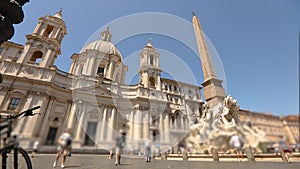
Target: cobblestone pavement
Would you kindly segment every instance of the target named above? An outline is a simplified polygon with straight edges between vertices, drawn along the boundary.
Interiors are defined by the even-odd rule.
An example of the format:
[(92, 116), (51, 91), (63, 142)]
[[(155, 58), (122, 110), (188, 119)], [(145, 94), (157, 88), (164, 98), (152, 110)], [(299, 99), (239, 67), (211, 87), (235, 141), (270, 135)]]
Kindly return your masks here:
[[(193, 169), (296, 169), (300, 169), (300, 162), (294, 162), (290, 163), (282, 162), (239, 162), (235, 161), (227, 162), (219, 162), (197, 161), (187, 161), (155, 160), (148, 164), (146, 164), (143, 158), (134, 158), (122, 157), (120, 166), (114, 166), (114, 160), (108, 159), (108, 156), (102, 155), (85, 155), (75, 154), (71, 156), (73, 157), (68, 157), (66, 161), (66, 167), (64, 168), (71, 169), (132, 169), (186, 169), (184, 168)], [(34, 169), (51, 169), (55, 158), (55, 154), (37, 154), (37, 156), (32, 159)], [(58, 169), (61, 167), (56, 167)]]

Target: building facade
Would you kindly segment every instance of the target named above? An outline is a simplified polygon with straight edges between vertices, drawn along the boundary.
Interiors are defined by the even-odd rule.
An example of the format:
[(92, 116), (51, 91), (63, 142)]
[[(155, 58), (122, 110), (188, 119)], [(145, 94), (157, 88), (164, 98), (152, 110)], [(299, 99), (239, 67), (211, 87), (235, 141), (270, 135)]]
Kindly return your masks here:
[[(61, 51), (61, 43), (67, 32), (65, 23), (62, 17), (61, 10), (56, 15), (40, 17), (34, 31), (26, 36), (27, 40), (25, 46), (8, 41), (0, 45), (0, 72), (3, 77), (3, 81), (0, 85), (0, 107), (1, 113), (10, 114), (15, 114), (35, 106), (42, 106), (38, 111), (41, 115), (28, 118), (22, 118), (18, 120), (14, 132), (22, 138), (21, 144), (26, 147), (31, 147), (35, 140), (39, 140), (43, 148), (55, 148), (56, 139), (67, 128), (72, 128), (74, 140), (72, 148), (85, 149), (108, 149), (120, 131), (126, 136), (127, 148), (133, 150), (141, 149), (145, 141), (151, 141), (162, 149), (173, 149), (176, 153), (179, 146), (184, 146), (184, 139), (195, 119), (201, 112), (203, 103), (200, 92), (202, 87), (161, 77), (162, 69), (159, 64), (160, 52), (154, 48), (149, 40), (141, 51), (140, 56), (139, 83), (131, 85), (125, 84), (126, 74), (128, 68), (124, 63), (120, 52), (111, 41), (112, 35), (108, 28), (104, 30), (98, 40), (87, 44), (79, 53), (75, 53), (71, 56), (72, 62), (69, 72), (64, 72), (58, 69), (54, 64)], [(267, 137), (272, 141), (283, 137), (291, 143), (299, 142), (299, 118), (292, 120), (286, 117), (281, 117), (250, 112), (241, 110), (240, 115), (242, 121), (251, 121), (266, 132)], [(222, 89), (218, 94), (214, 93), (216, 99), (226, 94)], [(218, 84), (214, 82), (218, 91), (221, 83), (218, 79)]]
[(275, 116), (270, 113), (259, 113), (247, 110), (240, 110), (239, 113), (240, 118), (242, 122), (251, 122), (253, 126), (255, 126), (259, 129), (265, 132), (265, 141), (274, 142), (276, 142), (280, 140), (284, 140), (288, 142), (288, 143), (292, 145), (293, 144), (299, 143), (299, 128), (300, 130), (299, 121), (299, 115), (279, 116)]
[(149, 40), (141, 51), (140, 56), (139, 83), (134, 85), (125, 84), (126, 73), (128, 68), (123, 62), (122, 55), (111, 42), (112, 35), (108, 28), (102, 32), (99, 40), (89, 43), (80, 52), (71, 56), (72, 64), (68, 73), (60, 70), (54, 65), (55, 59), (59, 56), (62, 39), (68, 33), (60, 11), (53, 16), (41, 17), (32, 34), (26, 35), (27, 41), (25, 46), (11, 42), (6, 42), (1, 45), (0, 62), (0, 69), (3, 79), (0, 90), (1, 113), (15, 114), (35, 106), (41, 106), (41, 110), (35, 110), (42, 115), (18, 120), (14, 132), (21, 136), (23, 146), (30, 147), (34, 140), (39, 140), (44, 147), (54, 147), (56, 140), (65, 128), (72, 128), (74, 140), (73, 148), (98, 149), (107, 149), (112, 144), (114, 139), (120, 131), (125, 135), (128, 148), (133, 150), (140, 149), (144, 142), (149, 140), (160, 145), (164, 149), (170, 149), (178, 146), (178, 142), (184, 138), (193, 122), (193, 116), (197, 115), (201, 109), (202, 102), (200, 93), (201, 87), (169, 79), (161, 78), (162, 69), (159, 63), (160, 53), (154, 48)]

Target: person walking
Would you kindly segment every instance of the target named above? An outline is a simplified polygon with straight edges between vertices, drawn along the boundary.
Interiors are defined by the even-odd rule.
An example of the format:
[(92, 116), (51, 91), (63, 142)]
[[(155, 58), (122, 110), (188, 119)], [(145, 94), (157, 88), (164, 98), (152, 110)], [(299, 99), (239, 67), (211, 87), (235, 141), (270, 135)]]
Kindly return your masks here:
[(36, 140), (33, 145), (33, 150), (31, 156), (33, 159), (35, 155), (35, 154), (39, 152), (38, 151), (39, 141)]
[(55, 161), (54, 160), (53, 167), (57, 167), (58, 161), (62, 154), (63, 156), (61, 166), (61, 168), (65, 168), (65, 163), (67, 156), (69, 153), (71, 147), (72, 141), (71, 130), (69, 127), (65, 132), (61, 134), (57, 141), (58, 145), (57, 150), (58, 150)]
[(233, 149), (234, 148), (237, 155), (238, 160), (241, 161), (242, 159), (242, 154), (241, 141), (238, 135), (233, 135), (230, 140), (229, 142), (232, 147), (233, 145)]
[(145, 161), (148, 163), (150, 163), (151, 159), (151, 145), (149, 141), (146, 141), (145, 144), (145, 159), (146, 157)]
[(116, 143), (114, 143), (110, 145), (110, 150), (109, 159), (113, 159), (114, 154), (115, 150), (115, 147)]
[(125, 146), (125, 139), (121, 131), (117, 137), (116, 138), (116, 142), (115, 140), (116, 146), (115, 144), (116, 156), (116, 160), (115, 164), (116, 166), (121, 164), (120, 162), (123, 149)]

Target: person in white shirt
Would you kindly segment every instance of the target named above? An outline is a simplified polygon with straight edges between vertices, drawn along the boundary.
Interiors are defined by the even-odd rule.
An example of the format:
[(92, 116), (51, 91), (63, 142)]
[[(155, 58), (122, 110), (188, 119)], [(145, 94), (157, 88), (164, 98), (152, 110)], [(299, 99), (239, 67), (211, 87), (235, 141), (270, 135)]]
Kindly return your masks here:
[(242, 147), (241, 141), (238, 135), (233, 135), (230, 140), (229, 142), (232, 147), (233, 145), (233, 149), (234, 148), (237, 155), (238, 160), (240, 160), (241, 162), (242, 158), (242, 150), (241, 145)]
[(35, 141), (33, 145), (33, 150), (31, 156), (33, 159), (35, 155), (38, 151), (39, 141)]
[(72, 141), (71, 130), (69, 127), (64, 133), (62, 133), (57, 142), (58, 144), (57, 151), (58, 149), (57, 155), (55, 161), (53, 165), (53, 167), (57, 167), (57, 164), (59, 159), (62, 154), (63, 156), (61, 166), (61, 168), (65, 168), (65, 162), (67, 155), (68, 155), (71, 148)]

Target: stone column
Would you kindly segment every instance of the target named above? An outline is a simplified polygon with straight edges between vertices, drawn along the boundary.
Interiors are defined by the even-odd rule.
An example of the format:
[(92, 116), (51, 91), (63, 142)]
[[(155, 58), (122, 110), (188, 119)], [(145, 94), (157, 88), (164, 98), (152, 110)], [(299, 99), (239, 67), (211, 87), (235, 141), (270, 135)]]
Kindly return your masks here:
[(114, 63), (112, 60), (109, 65), (109, 78), (113, 79), (111, 78), (113, 78), (113, 74), (114, 70), (113, 71), (114, 67)]
[(104, 116), (103, 111), (103, 107), (98, 107), (99, 111), (98, 114), (99, 112), (99, 117), (97, 121), (97, 127), (96, 132), (97, 132), (96, 136), (96, 140), (95, 138), (97, 144), (98, 144), (97, 148), (101, 148), (102, 145), (99, 145), (101, 141), (102, 128), (102, 124), (103, 114)]
[(157, 88), (156, 86), (157, 90), (161, 90), (161, 86), (160, 75), (158, 74), (156, 78), (157, 84)]
[(134, 138), (138, 139), (141, 139), (142, 137), (142, 133), (141, 118), (141, 112), (138, 108), (136, 111), (135, 122), (134, 133), (135, 131), (136, 137)]
[(46, 25), (47, 26), (44, 22), (41, 26), (41, 29), (39, 31), (39, 35), (43, 36), (44, 33), (46, 29)]
[(121, 75), (121, 83), (124, 84), (125, 82), (126, 76), (126, 72), (122, 72)]
[(164, 114), (160, 114), (160, 118), (159, 121), (160, 119), (159, 124), (160, 138), (160, 142), (163, 142), (165, 133), (164, 130), (163, 115)]
[(40, 63), (40, 66), (43, 67), (48, 67), (49, 65), (50, 62), (51, 64), (50, 59), (51, 55), (52, 57), (53, 49), (51, 48), (49, 48), (45, 55)]
[(114, 140), (113, 139), (114, 125), (116, 116), (116, 112), (115, 108), (112, 108), (111, 111), (109, 123), (109, 127), (107, 131), (108, 131), (108, 135), (107, 139), (110, 141)]
[(107, 129), (106, 130), (107, 126), (106, 121), (107, 111), (107, 107), (104, 107), (103, 113), (102, 126), (101, 127), (100, 140), (103, 141), (105, 140), (105, 133)]
[(77, 128), (75, 135), (75, 138), (74, 143), (77, 143), (78, 148), (81, 145), (82, 141), (82, 136), (81, 138), (82, 134), (83, 126), (82, 126), (84, 123), (84, 119), (86, 112), (86, 102), (83, 106), (82, 110), (79, 114), (78, 117), (79, 115), (79, 122)]
[(165, 140), (164, 138), (165, 142), (169, 142), (170, 140), (170, 126), (169, 115), (167, 114), (166, 113), (164, 121), (165, 125), (164, 128), (165, 130), (164, 134), (165, 132), (165, 138), (164, 136)]
[(149, 87), (149, 77), (148, 72), (145, 72), (145, 75), (143, 81), (144, 87), (147, 88)]
[(75, 113), (78, 111), (80, 111), (78, 108), (77, 103), (74, 103), (72, 106), (70, 113), (70, 116), (67, 123), (67, 128), (71, 128), (74, 129), (74, 124), (76, 117)]
[(111, 64), (107, 63), (105, 66), (104, 75), (104, 77), (109, 77), (109, 65)]
[(191, 120), (187, 117), (186, 121), (187, 125), (187, 129), (188, 128), (191, 126), (190, 121)]
[(29, 53), (30, 47), (31, 49), (31, 44), (27, 44), (26, 46), (25, 44), (23, 51), (21, 55), (17, 61), (17, 63), (23, 63), (21, 64), (27, 63), (30, 58), (28, 55)]
[(87, 57), (85, 64), (83, 65), (82, 72), (81, 73), (85, 75), (89, 74), (88, 73), (87, 74), (89, 65), (88, 64), (90, 60), (90, 57)]
[(135, 122), (134, 113), (135, 109), (132, 109), (131, 112), (131, 123), (130, 121), (131, 125), (130, 128), (131, 126), (130, 131), (130, 136), (132, 139), (133, 141), (134, 135), (134, 129), (135, 125), (134, 127)]
[(39, 32), (37, 31), (42, 30), (39, 28), (43, 25), (41, 24), (43, 23), (39, 22), (33, 32), (33, 34), (39, 34)]
[(88, 66), (89, 65), (87, 68), (86, 73), (88, 75), (94, 75), (93, 70), (95, 57), (94, 56), (90, 56), (90, 58), (88, 62)]
[(149, 121), (150, 123), (149, 116), (149, 112), (148, 110), (145, 114), (144, 119), (144, 121), (142, 121), (144, 129), (143, 132), (143, 139), (149, 139)]
[[(48, 104), (45, 108), (46, 110), (44, 119), (42, 123), (41, 130), (40, 128), (41, 133), (43, 133), (45, 135), (49, 134), (47, 133), (48, 131), (47, 132), (46, 127), (49, 123), (49, 117), (52, 111), (54, 100), (54, 98), (50, 96), (49, 95), (48, 100), (46, 104)], [(43, 138), (45, 138), (44, 136)]]
[(172, 127), (173, 129), (177, 129), (178, 127), (178, 117), (179, 116), (175, 115), (175, 121)]
[[(27, 138), (31, 138), (34, 133), (34, 130), (36, 126), (39, 116), (31, 116), (33, 117), (22, 118), (27, 120), (24, 126), (22, 126), (22, 132), (23, 137)], [(41, 98), (39, 96), (29, 95), (27, 100), (28, 100), (25, 105), (23, 110), (26, 110), (33, 107), (40, 105), (42, 105), (42, 100), (41, 100), (37, 98)], [(40, 111), (38, 110), (34, 111), (36, 112)]]
[(55, 33), (54, 38), (58, 39), (58, 38), (61, 28), (57, 28), (56, 32)]
[(69, 72), (71, 74), (75, 74), (76, 68), (75, 70), (75, 65), (78, 65), (76, 63), (76, 59), (72, 59), (72, 61)]
[(1, 60), (5, 58), (4, 56), (6, 56), (7, 58), (6, 52), (7, 52), (9, 48), (4, 48), (2, 52), (1, 51), (2, 55), (0, 55), (0, 58)]
[(183, 130), (185, 129), (184, 124), (183, 114), (182, 116), (181, 114), (181, 124), (180, 122), (181, 126), (180, 124), (180, 129)]

